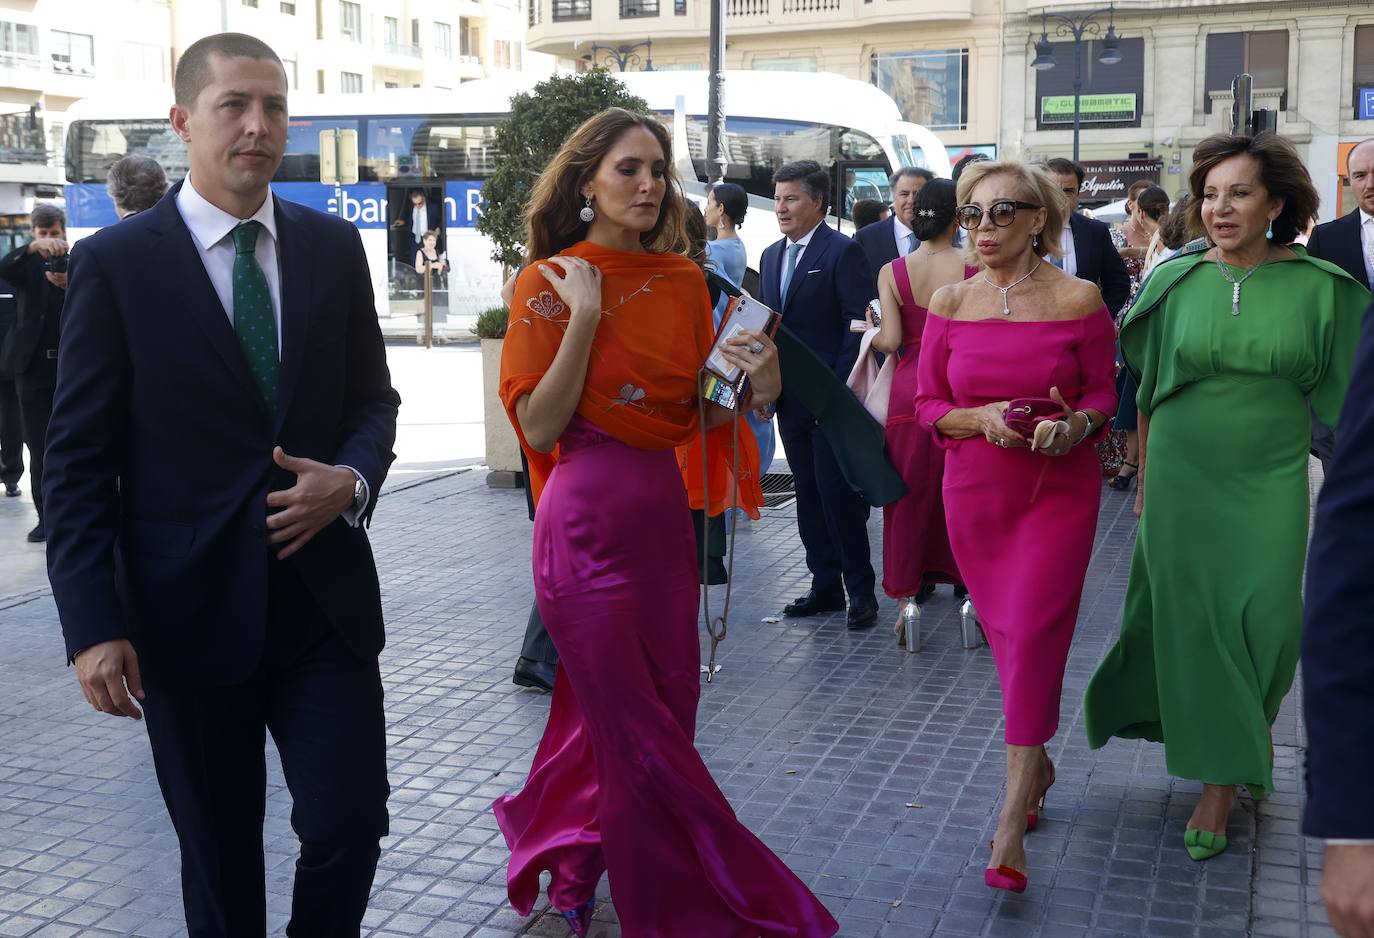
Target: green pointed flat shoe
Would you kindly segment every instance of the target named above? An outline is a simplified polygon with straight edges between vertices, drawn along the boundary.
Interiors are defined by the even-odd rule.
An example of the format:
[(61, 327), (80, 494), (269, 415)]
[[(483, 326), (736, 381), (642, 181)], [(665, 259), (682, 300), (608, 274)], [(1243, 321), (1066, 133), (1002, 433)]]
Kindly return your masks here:
[(1226, 834), (1194, 829), (1186, 829), (1184, 839), (1184, 844), (1191, 858), (1195, 861), (1202, 861), (1213, 858), (1223, 852), (1227, 846), (1227, 839)]

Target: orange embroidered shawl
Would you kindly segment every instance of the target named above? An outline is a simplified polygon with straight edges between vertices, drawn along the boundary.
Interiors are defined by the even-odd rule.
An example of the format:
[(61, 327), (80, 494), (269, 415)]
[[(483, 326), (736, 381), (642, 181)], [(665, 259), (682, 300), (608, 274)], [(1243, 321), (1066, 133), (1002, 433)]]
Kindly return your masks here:
[[(676, 448), (692, 508), (702, 508), (708, 494), (707, 514), (715, 516), (736, 503), (756, 519), (763, 500), (758, 477), (759, 454), (752, 430), (738, 417), (738, 453), (734, 449), (735, 427), (728, 423), (705, 434), (709, 485), (704, 487), (698, 409), (698, 372), (715, 339), (708, 290), (700, 267), (681, 255), (624, 252), (582, 241), (562, 253), (587, 259), (602, 272), (603, 312), (591, 347), (585, 384), (575, 413), (627, 445), (650, 450)], [(533, 450), (524, 439), (516, 413), (516, 402), (533, 391), (554, 360), (569, 320), (569, 310), (535, 263), (521, 272), (516, 284), (501, 362), (500, 396), (528, 461), (531, 487), (536, 503), (558, 458), (558, 448), (548, 455)]]

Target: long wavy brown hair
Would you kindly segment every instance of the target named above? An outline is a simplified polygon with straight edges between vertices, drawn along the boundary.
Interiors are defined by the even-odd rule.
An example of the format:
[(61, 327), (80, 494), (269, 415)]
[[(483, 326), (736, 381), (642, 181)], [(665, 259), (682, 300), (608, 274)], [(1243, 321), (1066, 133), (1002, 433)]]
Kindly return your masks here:
[(581, 221), (579, 214), (585, 203), (580, 190), (594, 175), (613, 146), (625, 133), (637, 127), (646, 129), (658, 140), (664, 155), (665, 192), (658, 219), (652, 229), (640, 235), (640, 241), (647, 251), (655, 253), (688, 253), (688, 242), (684, 227), (684, 198), (674, 168), (670, 135), (667, 130), (655, 117), (613, 106), (584, 122), (563, 145), (536, 181), (526, 212), (526, 264), (556, 255), (586, 237), (590, 223)]

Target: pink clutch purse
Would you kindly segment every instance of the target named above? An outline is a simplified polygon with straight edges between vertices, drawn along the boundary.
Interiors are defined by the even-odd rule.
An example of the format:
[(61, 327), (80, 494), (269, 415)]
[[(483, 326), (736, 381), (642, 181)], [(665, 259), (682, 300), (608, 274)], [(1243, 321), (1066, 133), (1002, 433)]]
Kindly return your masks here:
[(1019, 398), (1011, 401), (1003, 418), (1008, 428), (1028, 438), (1033, 437), (1038, 425), (1045, 421), (1056, 421), (1067, 416), (1063, 408), (1051, 398)]

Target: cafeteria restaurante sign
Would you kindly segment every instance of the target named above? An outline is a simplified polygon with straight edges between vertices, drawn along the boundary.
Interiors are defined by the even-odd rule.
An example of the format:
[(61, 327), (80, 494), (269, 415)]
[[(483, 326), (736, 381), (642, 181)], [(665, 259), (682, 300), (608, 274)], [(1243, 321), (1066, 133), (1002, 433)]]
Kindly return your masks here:
[(1124, 198), (1131, 184), (1141, 178), (1155, 184), (1159, 183), (1162, 160), (1145, 160), (1087, 161), (1082, 163), (1086, 173), (1081, 189), (1082, 197), (1085, 201), (1108, 202)]

